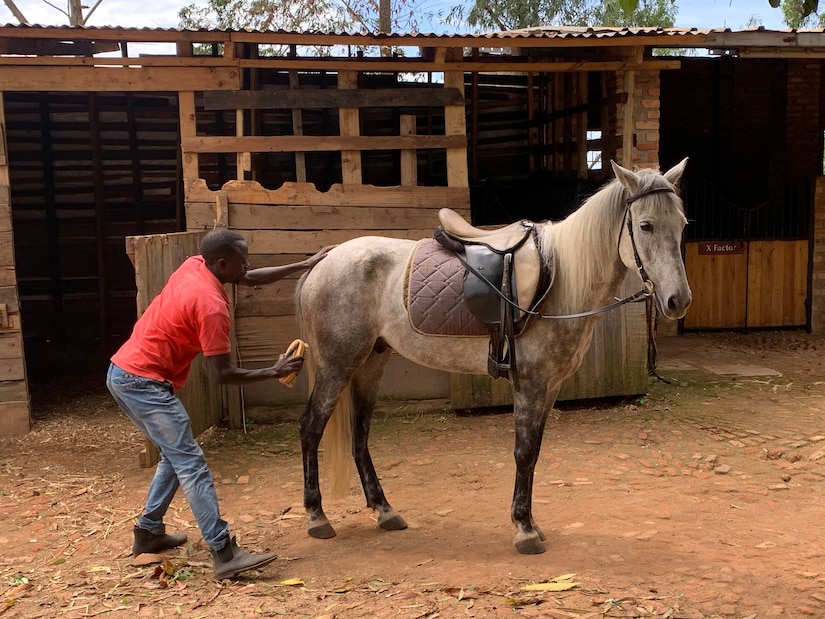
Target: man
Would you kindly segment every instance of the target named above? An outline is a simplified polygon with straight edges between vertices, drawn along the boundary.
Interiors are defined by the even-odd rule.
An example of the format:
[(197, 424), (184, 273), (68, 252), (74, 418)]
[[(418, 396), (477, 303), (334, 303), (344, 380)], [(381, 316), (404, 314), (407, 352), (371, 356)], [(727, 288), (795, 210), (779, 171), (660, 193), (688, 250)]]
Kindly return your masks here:
[(166, 284), (135, 324), (131, 338), (112, 356), (107, 378), (107, 387), (119, 406), (143, 434), (158, 447), (160, 459), (150, 486), (143, 514), (134, 528), (133, 554), (162, 551), (182, 545), (188, 539), (184, 533), (166, 534), (163, 518), (177, 490), (181, 487), (214, 559), (216, 579), (232, 578), (244, 571), (262, 567), (277, 558), (274, 553), (252, 554), (239, 548), (234, 536), (230, 538), (228, 524), (221, 517), (212, 476), (200, 447), (193, 435), (188, 414), (174, 392), (184, 385), (194, 358), (201, 351), (217, 383), (242, 385), (285, 376), (302, 368), (303, 358), (281, 356), (273, 366), (259, 369), (244, 369), (233, 366), (230, 356), (230, 307), (224, 284), (260, 285), (274, 282), (290, 274), (311, 268), (326, 255), (327, 247), (305, 261), (287, 265), (249, 270), (247, 243), (238, 232), (218, 227), (204, 237), (200, 246), (201, 255), (188, 258), (170, 277)]

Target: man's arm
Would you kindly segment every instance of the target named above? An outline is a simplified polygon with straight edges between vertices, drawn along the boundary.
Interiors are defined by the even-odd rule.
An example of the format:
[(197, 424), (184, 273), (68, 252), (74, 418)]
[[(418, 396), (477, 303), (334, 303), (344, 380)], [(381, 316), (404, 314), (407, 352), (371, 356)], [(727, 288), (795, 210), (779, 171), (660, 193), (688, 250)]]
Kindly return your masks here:
[(300, 371), (304, 360), (302, 356), (286, 356), (282, 354), (273, 366), (257, 369), (245, 369), (236, 367), (231, 363), (230, 354), (226, 354), (206, 357), (207, 364), (215, 380), (220, 384), (243, 385), (286, 376), (292, 372)]
[(279, 280), (294, 273), (310, 269), (326, 256), (327, 252), (335, 246), (327, 246), (306, 260), (281, 266), (265, 267), (249, 270), (239, 282), (239, 284), (250, 286), (255, 286), (269, 284)]

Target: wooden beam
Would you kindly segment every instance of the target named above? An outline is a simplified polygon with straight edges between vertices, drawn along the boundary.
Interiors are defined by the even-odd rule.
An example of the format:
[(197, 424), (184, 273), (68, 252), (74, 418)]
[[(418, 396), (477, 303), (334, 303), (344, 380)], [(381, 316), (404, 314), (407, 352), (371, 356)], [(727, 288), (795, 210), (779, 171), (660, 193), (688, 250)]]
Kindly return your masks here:
[(178, 93), (179, 111), (179, 116), (181, 143), (183, 179), (186, 181), (193, 181), (199, 178), (199, 159), (197, 153), (184, 151), (183, 144), (185, 140), (195, 139), (197, 132), (196, 114), (194, 96), (194, 92), (190, 91), (182, 91)]
[[(343, 184), (362, 184), (361, 148), (345, 148), (333, 149), (340, 150), (342, 175)], [(360, 112), (358, 108), (339, 108), (339, 124), (341, 137), (352, 136), (360, 136)], [(338, 71), (338, 90), (352, 90), (357, 91), (358, 85), (358, 72), (344, 71)]]
[(640, 64), (627, 61), (608, 61), (594, 62), (586, 61), (546, 62), (542, 61), (530, 62), (524, 57), (509, 57), (503, 56), (499, 59), (479, 60), (466, 60), (440, 63), (436, 62), (412, 59), (403, 60), (395, 59), (386, 60), (371, 58), (280, 59), (241, 60), (238, 64), (242, 68), (273, 68), (285, 70), (295, 69), (337, 71), (378, 71), (415, 73), (422, 72), (462, 71), (527, 73), (534, 72), (619, 71), (632, 69), (645, 70), (669, 70), (681, 68), (680, 60), (650, 60)]
[[(306, 182), (306, 160), (305, 153), (301, 152), (294, 152), (295, 161), (296, 181), (301, 182)], [(293, 135), (299, 136), (303, 134), (303, 110), (292, 108), (292, 121)], [(296, 91), (300, 90), (300, 79), (297, 71), (289, 71), (289, 85), (291, 90)], [(205, 97), (213, 93), (204, 93)]]
[(213, 90), (237, 90), (240, 86), (241, 71), (234, 67), (169, 67), (162, 70), (155, 68), (106, 68), (83, 66), (42, 67), (36, 71), (24, 66), (6, 66), (0, 73), (0, 91), (53, 91), (66, 92), (89, 91), (107, 92), (114, 91), (139, 91), (143, 92)]
[[(417, 151), (413, 150), (402, 150), (400, 156), (400, 178), (402, 186), (415, 186), (418, 184), (417, 169)], [(414, 136), (416, 133), (416, 116), (405, 114), (400, 116), (400, 133), (402, 137)]]
[(627, 99), (623, 109), (623, 143), (622, 166), (632, 169), (633, 163), (633, 152), (635, 129), (634, 100), (635, 82), (635, 71), (626, 71), (624, 74), (624, 89), (627, 95)]
[(182, 148), (184, 153), (304, 152), (321, 152), (379, 150), (397, 150), (447, 148), (466, 148), (466, 135), (460, 135), (355, 136), (256, 136), (234, 137), (228, 136), (208, 137), (202, 136), (182, 138)]
[[(461, 94), (462, 103), (445, 107), (444, 113), (445, 121), (445, 133), (449, 136), (460, 135), (463, 139), (463, 145), (447, 148), (447, 184), (451, 187), (464, 187), (469, 185), (466, 140), (466, 109), (463, 101), (464, 97), (464, 71), (453, 71), (444, 73), (444, 86), (457, 89)], [(447, 52), (447, 59), (454, 59), (461, 56), (463, 52), (460, 47)]]
[(469, 207), (470, 201), (468, 187), (421, 186), (417, 187), (378, 187), (370, 185), (350, 185), (334, 184), (326, 191), (320, 191), (311, 183), (286, 182), (279, 189), (266, 189), (254, 181), (231, 181), (224, 184), (219, 191), (210, 190), (204, 180), (185, 178), (185, 188), (188, 202), (206, 202), (215, 204), (217, 194), (225, 194), (230, 204), (285, 205), (322, 207), (354, 206), (361, 207), (394, 207), (407, 208), (420, 207), (431, 208), (435, 205), (449, 204), (455, 208)]
[[(352, 70), (366, 70), (396, 72), (467, 71), (495, 72), (506, 71), (518, 73), (542, 72), (597, 71), (617, 71), (629, 69), (670, 70), (681, 67), (680, 60), (646, 60), (639, 62), (629, 60), (607, 61), (532, 61), (522, 56), (508, 56), (492, 57), (482, 60), (466, 60), (448, 63), (438, 60), (439, 54), (433, 60), (409, 58), (403, 60), (368, 57), (358, 58), (324, 57), (295, 58), (265, 57), (257, 59), (234, 59), (210, 56), (97, 57), (14, 56), (0, 57), (0, 66), (38, 67), (47, 66), (84, 66), (97, 68), (116, 67), (145, 68), (174, 67), (228, 68), (232, 67), (265, 69), (325, 71)], [(823, 50), (788, 50), (778, 56), (810, 55), (814, 57)], [(749, 53), (743, 49), (742, 54)]]
[(204, 110), (250, 109), (301, 109), (334, 108), (391, 107), (420, 107), (456, 105), (463, 105), (463, 97), (457, 88), (414, 88), (354, 90), (290, 90), (220, 91), (204, 93)]

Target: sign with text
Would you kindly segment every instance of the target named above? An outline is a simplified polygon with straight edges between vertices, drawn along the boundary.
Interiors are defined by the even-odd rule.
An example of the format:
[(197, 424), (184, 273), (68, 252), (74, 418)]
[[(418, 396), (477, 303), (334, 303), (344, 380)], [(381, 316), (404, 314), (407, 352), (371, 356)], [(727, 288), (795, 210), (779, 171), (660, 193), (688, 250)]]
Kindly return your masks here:
[(702, 241), (698, 243), (698, 255), (717, 255), (740, 254), (745, 252), (745, 244), (740, 241)]

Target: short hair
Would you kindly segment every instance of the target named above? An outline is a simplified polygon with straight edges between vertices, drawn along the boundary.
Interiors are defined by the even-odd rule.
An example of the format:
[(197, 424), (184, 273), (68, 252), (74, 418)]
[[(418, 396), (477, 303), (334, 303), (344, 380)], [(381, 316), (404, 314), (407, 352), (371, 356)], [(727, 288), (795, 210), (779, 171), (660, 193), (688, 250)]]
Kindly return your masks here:
[(205, 235), (200, 244), (200, 251), (205, 260), (211, 261), (226, 257), (238, 251), (237, 243), (246, 241), (240, 233), (227, 228), (215, 228)]

